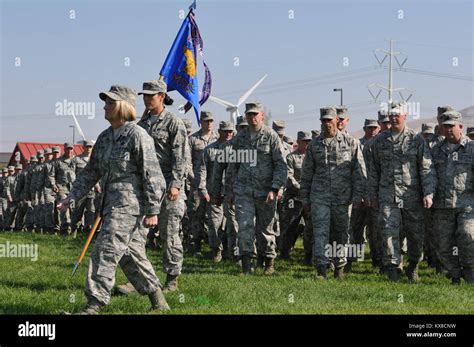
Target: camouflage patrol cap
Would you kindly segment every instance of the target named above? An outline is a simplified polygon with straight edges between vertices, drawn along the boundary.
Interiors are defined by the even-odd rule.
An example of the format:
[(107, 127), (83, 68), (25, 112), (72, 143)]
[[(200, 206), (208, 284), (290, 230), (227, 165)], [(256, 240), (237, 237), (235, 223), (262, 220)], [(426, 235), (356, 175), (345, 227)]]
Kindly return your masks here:
[(284, 136), (283, 138), (283, 142), (284, 141), (289, 144), (292, 145), (294, 144), (294, 141), (292, 137), (288, 136)]
[(88, 140), (86, 140), (83, 145), (85, 146), (83, 147), (93, 147), (94, 145), (92, 141)]
[(192, 124), (190, 119), (182, 119), (183, 122), (185, 126), (186, 130), (191, 130), (192, 128)]
[(44, 151), (44, 155), (48, 155), (52, 154), (52, 149), (50, 148), (45, 148)]
[(298, 131), (297, 136), (297, 140), (310, 141), (312, 140), (312, 137), (310, 132), (300, 131)]
[(219, 124), (219, 130), (226, 131), (235, 131), (233, 123), (229, 121), (221, 121)]
[(60, 153), (60, 147), (58, 146), (53, 146), (52, 148), (52, 152), (55, 153)]
[(237, 119), (237, 127), (244, 126), (248, 126), (248, 124), (246, 118), (243, 116), (238, 116)]
[(456, 111), (446, 111), (448, 112), (443, 113), (441, 117), (441, 123), (444, 125), (450, 125), (461, 124), (462, 122), (462, 114)]
[(246, 103), (245, 114), (253, 113), (257, 113), (264, 112), (264, 108), (262, 104), (260, 103)]
[(3, 168), (2, 172), (4, 173), (8, 173), (8, 168)]
[(468, 127), (466, 133), (468, 135), (474, 135), (474, 127)]
[(37, 155), (41, 155), (39, 154), (43, 155), (44, 154), (44, 150), (37, 150)]
[(101, 100), (105, 101), (107, 97), (108, 97), (113, 100), (118, 101), (125, 101), (131, 105), (131, 106), (135, 107), (136, 95), (137, 97), (136, 91), (128, 87), (119, 85), (112, 85), (109, 91), (107, 92), (100, 92), (99, 96)]
[(14, 172), (13, 171), (15, 170), (14, 166), (8, 166), (8, 171)]
[(144, 82), (143, 85), (142, 91), (137, 94), (140, 95), (145, 94), (152, 95), (160, 93), (166, 93), (167, 91), (167, 86), (165, 82), (161, 80), (151, 80), (153, 81)]
[(407, 114), (407, 109), (406, 102), (402, 101), (395, 101), (390, 103), (390, 108), (388, 111), (388, 115), (398, 115)]
[(344, 119), (348, 117), (347, 112), (348, 110), (346, 106), (341, 105), (336, 107), (336, 112), (338, 116), (340, 119)]
[(15, 170), (22, 170), (23, 168), (22, 164), (21, 163), (17, 163), (15, 166)]
[(36, 156), (31, 156), (30, 158), (30, 162), (38, 162), (38, 158), (37, 160)]
[(437, 109), (437, 117), (438, 123), (441, 119), (441, 115), (442, 117), (443, 113), (450, 111), (454, 111), (454, 108), (452, 106), (448, 105), (444, 106), (439, 106)]
[(329, 107), (320, 108), (320, 120), (327, 119), (335, 119), (337, 116), (337, 112), (335, 107), (333, 106), (327, 106)]
[(311, 130), (312, 137), (316, 137), (320, 135), (321, 131), (319, 130)]
[(435, 132), (435, 124), (433, 123), (423, 123), (422, 126), (422, 131), (420, 131), (424, 134), (434, 134)]
[(37, 153), (37, 158), (40, 159), (44, 158), (44, 154), (43, 153), (39, 153), (38, 155)]
[(203, 121), (214, 120), (214, 118), (212, 112), (208, 111), (201, 111), (200, 116), (200, 120)]
[(274, 120), (272, 124), (272, 129), (275, 131), (280, 135), (284, 135), (285, 131), (285, 127), (286, 127), (285, 121), (281, 120)]
[(369, 127), (379, 127), (378, 121), (374, 119), (365, 119), (364, 124), (364, 128)]
[(388, 122), (390, 121), (388, 116), (388, 112), (385, 110), (379, 110), (378, 113), (378, 121), (381, 123)]
[(70, 149), (74, 148), (72, 147), (74, 146), (70, 143), (64, 143), (64, 148), (67, 149), (69, 148)]

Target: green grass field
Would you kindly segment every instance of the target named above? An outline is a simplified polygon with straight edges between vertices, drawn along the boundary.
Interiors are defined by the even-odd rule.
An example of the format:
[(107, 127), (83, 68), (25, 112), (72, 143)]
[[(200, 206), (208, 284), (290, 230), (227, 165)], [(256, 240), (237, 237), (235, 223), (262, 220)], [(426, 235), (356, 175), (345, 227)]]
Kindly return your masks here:
[[(420, 272), (422, 284), (408, 284), (405, 276), (400, 283), (393, 284), (377, 274), (368, 260), (354, 264), (354, 272), (341, 281), (331, 278), (325, 282), (313, 281), (313, 269), (298, 263), (302, 256), (302, 247), (298, 240), (297, 248), (293, 254), (294, 261), (276, 260), (276, 275), (266, 277), (261, 269), (251, 276), (239, 276), (240, 270), (235, 264), (227, 261), (217, 264), (213, 263), (208, 249), (204, 249), (204, 256), (199, 259), (185, 253), (183, 274), (180, 278), (179, 291), (166, 296), (172, 309), (171, 314), (390, 314), (474, 314), (474, 291), (472, 286), (463, 285), (454, 288), (447, 278), (436, 274), (423, 263)], [(84, 288), (88, 260), (87, 256), (73, 279), (70, 273), (86, 237), (82, 235), (75, 240), (57, 236), (23, 233), (0, 232), (0, 244), (27, 244), (34, 243), (38, 245), (38, 260), (34, 262), (27, 258), (0, 258), (0, 314), (58, 314), (63, 310), (77, 312), (85, 306)], [(113, 297), (109, 306), (104, 309), (104, 314), (147, 314), (149, 306), (148, 298), (137, 295), (126, 297)], [(161, 253), (150, 249), (148, 255), (161, 281), (165, 278), (161, 266)], [(117, 271), (117, 284), (125, 283), (125, 277), (122, 271)]]

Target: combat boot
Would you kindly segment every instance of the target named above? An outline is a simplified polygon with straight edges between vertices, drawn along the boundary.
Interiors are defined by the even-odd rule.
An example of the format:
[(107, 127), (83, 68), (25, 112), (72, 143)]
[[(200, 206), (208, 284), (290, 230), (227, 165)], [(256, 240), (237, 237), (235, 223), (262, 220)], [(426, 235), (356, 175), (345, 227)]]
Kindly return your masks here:
[(455, 286), (459, 286), (461, 281), (459, 277), (452, 277), (451, 280), (452, 285)]
[(104, 305), (95, 300), (88, 300), (88, 302), (86, 306), (82, 311), (75, 314), (76, 315), (98, 315), (100, 311)]
[(253, 272), (250, 256), (246, 255), (241, 257), (243, 258), (241, 259), (242, 263), (242, 272), (244, 276)]
[(148, 295), (149, 298), (151, 303), (151, 310), (155, 310), (163, 312), (165, 311), (169, 311), (170, 309), (169, 305), (168, 305), (166, 300), (161, 289), (159, 287), (156, 291)]
[(178, 290), (178, 280), (177, 282), (178, 275), (173, 275), (167, 274), (167, 277), (165, 285), (163, 289), (163, 293), (165, 294), (169, 292), (173, 292)]
[(343, 270), (346, 273), (351, 273), (352, 271), (352, 261), (348, 261), (345, 266)]
[(466, 284), (474, 284), (474, 278), (473, 269), (469, 267), (467, 267), (463, 269), (463, 277)]
[(410, 283), (419, 283), (420, 281), (420, 279), (418, 273), (418, 264), (416, 263), (409, 263), (409, 264), (407, 267), (405, 272), (407, 276)]
[(397, 266), (393, 266), (393, 265), (385, 268), (385, 272), (391, 282), (398, 282), (399, 280), (399, 274)]
[(267, 275), (271, 275), (275, 272), (274, 265), (274, 259), (272, 258), (265, 258), (265, 269), (264, 274)]
[(201, 243), (201, 241), (196, 240), (194, 243), (194, 255), (199, 257), (202, 256)]
[(259, 268), (264, 267), (265, 257), (263, 256), (258, 255), (257, 258), (256, 268)]
[(290, 255), (289, 251), (285, 250), (281, 250), (280, 253), (280, 258), (284, 260), (290, 260)]
[(218, 263), (222, 261), (222, 252), (221, 250), (217, 248), (218, 249), (213, 249), (213, 262)]
[(305, 253), (304, 259), (303, 260), (303, 264), (306, 266), (311, 266), (312, 264), (312, 254), (310, 253)]
[(136, 290), (133, 285), (129, 282), (128, 282), (125, 284), (120, 285), (115, 288), (114, 293), (116, 295), (122, 295), (126, 296), (136, 292)]
[(344, 278), (344, 273), (345, 267), (339, 267), (334, 270), (334, 278), (336, 279), (340, 279), (340, 280)]
[(316, 269), (315, 276), (314, 276), (316, 280), (326, 280), (327, 278), (327, 267), (325, 266), (317, 266)]

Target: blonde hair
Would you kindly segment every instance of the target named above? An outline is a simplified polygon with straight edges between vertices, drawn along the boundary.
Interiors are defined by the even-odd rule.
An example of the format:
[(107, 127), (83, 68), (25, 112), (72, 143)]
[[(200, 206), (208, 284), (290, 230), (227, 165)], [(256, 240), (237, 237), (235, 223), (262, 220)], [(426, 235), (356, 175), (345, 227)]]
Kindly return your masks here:
[(134, 106), (123, 100), (120, 100), (115, 102), (114, 116), (112, 117), (115, 119), (125, 121), (134, 121), (136, 118), (136, 111), (134, 107)]

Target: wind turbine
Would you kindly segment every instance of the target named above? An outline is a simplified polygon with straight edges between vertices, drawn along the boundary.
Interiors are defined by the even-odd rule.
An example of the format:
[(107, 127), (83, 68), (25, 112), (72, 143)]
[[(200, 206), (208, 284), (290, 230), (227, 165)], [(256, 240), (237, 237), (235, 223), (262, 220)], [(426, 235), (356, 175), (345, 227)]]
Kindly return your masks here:
[[(73, 119), (75, 123), (76, 128), (81, 136), (84, 142), (85, 140), (86, 142), (86, 138), (84, 132), (83, 132), (81, 127), (74, 113), (71, 111), (70, 113), (73, 118)], [(93, 143), (96, 143), (94, 142), (96, 141), (92, 140)]]
[(246, 92), (241, 96), (236, 104), (229, 102), (213, 96), (209, 96), (209, 100), (226, 107), (226, 112), (227, 110), (230, 114), (230, 121), (236, 124), (236, 120), (239, 115), (240, 117), (240, 113), (238, 109), (240, 105), (244, 103), (247, 99), (254, 91), (264, 80), (267, 76), (267, 74), (265, 74), (261, 79)]

